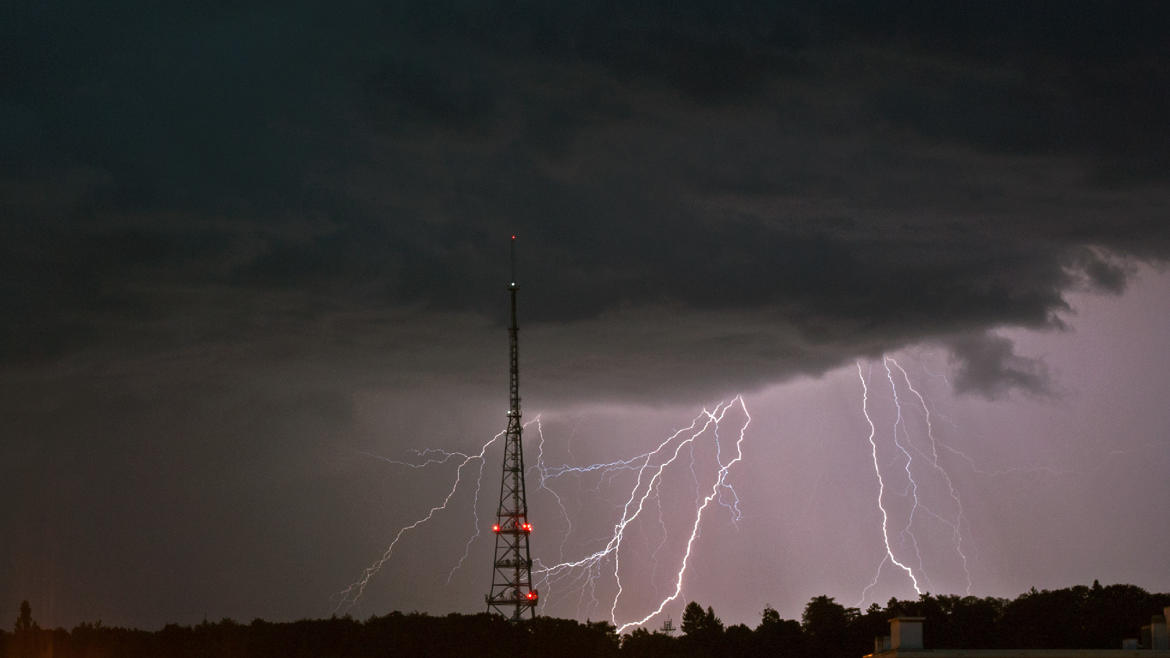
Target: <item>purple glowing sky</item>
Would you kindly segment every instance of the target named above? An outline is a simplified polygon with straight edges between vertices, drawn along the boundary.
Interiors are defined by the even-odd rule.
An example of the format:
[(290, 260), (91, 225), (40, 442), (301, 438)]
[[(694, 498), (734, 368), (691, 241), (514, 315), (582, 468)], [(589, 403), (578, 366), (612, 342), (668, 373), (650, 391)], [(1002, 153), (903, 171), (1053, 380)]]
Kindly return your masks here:
[[(766, 602), (790, 618), (819, 593), (853, 606), (914, 594), (905, 573), (886, 565), (869, 591), (884, 552), (858, 362), (866, 381), (896, 558), (910, 561), (932, 593), (965, 592), (982, 595), (1012, 596), (1029, 588), (1116, 581), (1166, 591), (1170, 454), (1170, 318), (1169, 67), (1163, 52), (1168, 10), (1158, 2), (1114, 13), (1106, 3), (1071, 3), (1059, 13), (961, 3), (751, 2), (718, 8), (677, 1), (650, 4), (368, 3), (161, 9), (150, 3), (63, 3), (19, 9), (0, 26), (0, 304), (0, 620), (29, 598), (42, 626), (89, 621), (150, 627), (225, 617), (287, 619), (330, 615), (331, 599), (382, 553), (395, 533), (445, 496), (454, 466), (415, 471), (371, 456), (402, 459), (412, 447), (473, 451), (503, 427), (507, 391), (505, 313), (508, 235), (518, 236), (524, 417), (542, 417), (546, 464), (604, 462), (641, 453), (712, 405), (741, 393), (753, 419), (732, 477), (743, 519), (716, 505), (705, 516), (674, 616), (694, 598), (728, 621), (754, 623)], [(472, 531), (471, 490), (459, 490), (450, 508), (405, 538), (352, 613), (479, 611), (489, 586), (490, 538), (474, 541), (467, 562), (446, 582)], [(629, 572), (617, 620), (641, 617), (671, 585), (687, 511), (715, 456), (707, 442), (663, 484), (664, 544), (654, 526), (636, 527), (622, 558)], [(546, 563), (591, 552), (612, 528), (632, 475), (557, 481), (574, 530), (529, 475), (534, 555)], [(911, 510), (882, 355), (894, 357), (928, 401), (944, 466), (964, 508), (961, 549), (945, 522), (958, 513), (943, 476), (927, 467), (923, 413), (905, 407), (900, 439), (922, 467), (913, 541), (900, 533)], [(604, 577), (585, 595), (562, 582), (544, 591), (547, 614), (607, 619), (614, 583)], [(489, 452), (479, 510), (485, 528), (495, 505), (500, 455)]]
[[(943, 464), (952, 477), (964, 507), (963, 544), (974, 595), (1014, 596), (1030, 586), (1054, 588), (1085, 582), (1139, 582), (1158, 592), (1170, 587), (1164, 569), (1167, 529), (1154, 521), (1169, 492), (1164, 477), (1170, 464), (1165, 448), (1170, 416), (1158, 399), (1170, 388), (1170, 358), (1162, 347), (1170, 330), (1170, 318), (1163, 311), (1170, 296), (1170, 276), (1142, 268), (1126, 296), (1070, 295), (1070, 330), (1058, 333), (1005, 330), (1023, 354), (1042, 356), (1052, 379), (1052, 395), (1014, 395), (995, 400), (955, 395), (946, 377), (956, 376), (946, 351), (928, 343), (892, 352), (930, 405)], [(849, 606), (915, 596), (906, 574), (886, 564), (875, 587), (862, 597), (884, 555), (873, 468), (856, 367), (851, 363), (816, 378), (799, 378), (745, 395), (753, 419), (745, 444), (745, 461), (733, 469), (732, 481), (740, 495), (743, 518), (735, 526), (725, 509), (708, 511), (679, 603), (663, 611), (678, 618), (687, 599), (712, 603), (726, 619), (754, 623), (765, 602), (796, 618), (809, 598), (826, 592)], [(714, 400), (649, 407), (636, 404), (551, 404), (538, 391), (525, 396), (528, 417), (541, 414), (545, 463), (582, 465), (628, 457), (648, 450)], [(372, 587), (360, 609), (408, 608), (441, 609), (454, 596), (476, 611), (476, 551), (485, 556), (492, 543), (486, 535), (473, 545), (472, 557), (448, 586), (440, 586), (472, 531), (468, 501), (404, 543), (384, 580), (403, 582), (402, 589)], [(563, 497), (574, 526), (562, 560), (578, 559), (597, 549), (618, 517), (634, 476), (625, 472), (594, 491), (601, 477), (566, 478), (549, 484)], [(870, 413), (874, 421), (895, 541), (910, 508), (902, 466), (892, 444), (893, 402), (881, 360), (860, 357), (870, 385)], [(628, 568), (627, 580), (641, 583), (625, 594), (618, 622), (640, 617), (669, 592), (686, 532), (680, 510), (693, 511), (694, 490), (683, 469), (674, 483), (677, 501), (672, 535), (652, 583), (649, 564)], [(913, 565), (925, 591), (965, 594), (967, 580), (949, 529), (922, 517), (915, 523), (922, 563), (908, 544), (895, 543), (897, 556)], [(366, 536), (370, 560), (380, 554), (379, 538), (427, 511), (421, 499), (405, 506), (394, 499), (400, 491), (430, 486), (428, 502), (441, 500), (449, 480), (425, 484), (429, 477), (385, 464), (367, 463), (360, 470), (380, 483), (384, 497), (366, 501), (371, 517), (390, 504), (399, 513)], [(555, 564), (566, 527), (555, 502), (529, 473), (530, 507), (541, 531), (532, 540), (538, 557)], [(614, 583), (607, 568), (598, 582), (596, 598), (566, 585), (548, 602), (547, 613), (573, 617), (608, 618)], [(948, 517), (955, 511), (940, 479), (918, 472), (922, 505)], [(384, 401), (371, 404), (371, 450), (399, 417)], [(631, 538), (625, 559), (638, 565), (657, 546), (658, 536)], [(498, 464), (489, 462), (480, 514), (486, 520), (493, 512)], [(920, 410), (903, 398), (911, 440), (925, 446), (926, 434)], [(539, 325), (525, 332), (529, 342), (539, 344), (550, 335)], [(475, 442), (465, 439), (441, 447), (469, 451)], [(435, 417), (419, 424), (463, 424), (451, 418)], [(530, 463), (535, 461), (535, 431), (527, 435)], [(428, 568), (437, 551), (447, 556)]]

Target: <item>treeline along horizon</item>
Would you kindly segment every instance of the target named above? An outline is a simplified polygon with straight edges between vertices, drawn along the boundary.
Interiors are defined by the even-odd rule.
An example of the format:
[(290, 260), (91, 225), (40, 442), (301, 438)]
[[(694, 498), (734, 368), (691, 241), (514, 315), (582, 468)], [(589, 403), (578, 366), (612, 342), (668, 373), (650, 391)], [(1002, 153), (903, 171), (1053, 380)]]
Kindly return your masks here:
[(515, 624), (489, 614), (436, 616), (396, 612), (362, 621), (347, 617), (274, 623), (258, 619), (246, 624), (227, 619), (190, 626), (170, 624), (157, 631), (102, 626), (102, 622), (82, 623), (71, 630), (39, 628), (29, 602), (23, 603), (12, 632), (0, 631), (0, 658), (358, 658), (396, 656), (559, 657), (675, 657), (760, 656), (802, 658), (859, 658), (873, 649), (873, 637), (888, 634), (888, 619), (908, 615), (925, 617), (925, 643), (928, 648), (977, 649), (1072, 649), (1119, 648), (1122, 638), (1137, 636), (1140, 628), (1170, 603), (1170, 594), (1152, 594), (1137, 586), (1121, 584), (1102, 586), (1096, 581), (1091, 585), (1027, 592), (1013, 599), (925, 594), (915, 600), (890, 599), (884, 607), (875, 603), (864, 611), (844, 606), (827, 596), (816, 596), (807, 603), (800, 620), (783, 619), (772, 607), (765, 607), (755, 628), (742, 624), (725, 626), (713, 609), (692, 602), (686, 605), (677, 637), (641, 628), (619, 637), (611, 623), (543, 617)]

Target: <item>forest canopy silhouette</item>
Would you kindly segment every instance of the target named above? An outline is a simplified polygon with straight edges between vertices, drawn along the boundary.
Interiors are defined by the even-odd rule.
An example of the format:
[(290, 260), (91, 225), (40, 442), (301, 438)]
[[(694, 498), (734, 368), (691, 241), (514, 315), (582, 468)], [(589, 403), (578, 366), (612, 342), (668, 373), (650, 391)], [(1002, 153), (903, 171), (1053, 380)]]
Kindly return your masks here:
[(778, 656), (796, 658), (857, 658), (872, 651), (874, 637), (887, 634), (889, 618), (908, 615), (925, 617), (925, 643), (928, 648), (978, 649), (1119, 648), (1122, 638), (1137, 637), (1140, 627), (1170, 603), (1170, 594), (1151, 594), (1137, 586), (1121, 584), (1103, 586), (1095, 581), (1091, 586), (1029, 591), (1013, 599), (925, 594), (914, 600), (890, 599), (884, 607), (875, 603), (864, 611), (844, 606), (828, 596), (816, 596), (807, 603), (800, 620), (783, 619), (776, 610), (766, 605), (755, 628), (742, 624), (725, 626), (712, 607), (691, 601), (684, 609), (678, 636), (641, 628), (619, 637), (609, 622), (578, 621), (545, 617), (516, 624), (488, 614), (435, 616), (396, 612), (362, 621), (347, 617), (275, 623), (258, 619), (246, 624), (229, 619), (190, 626), (171, 625), (152, 631), (104, 626), (100, 621), (81, 624), (71, 630), (40, 628), (29, 601), (23, 602), (11, 633), (0, 631), (0, 658), (52, 657), (57, 658), (196, 658), (209, 657), (254, 658), (360, 658), (391, 655), (535, 657), (620, 656), (653, 657)]

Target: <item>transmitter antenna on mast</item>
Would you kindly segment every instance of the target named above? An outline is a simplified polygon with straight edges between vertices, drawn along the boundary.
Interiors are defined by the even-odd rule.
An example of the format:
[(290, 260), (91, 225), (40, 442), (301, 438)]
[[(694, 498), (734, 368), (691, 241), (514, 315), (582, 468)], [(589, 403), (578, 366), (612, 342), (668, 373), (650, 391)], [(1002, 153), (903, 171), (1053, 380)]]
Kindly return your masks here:
[(491, 592), (485, 597), (489, 613), (497, 613), (513, 621), (520, 621), (525, 617), (534, 618), (539, 593), (531, 585), (531, 560), (529, 548), (529, 536), (532, 530), (527, 514), (518, 372), (518, 332), (516, 299), (517, 287), (515, 271), (515, 233), (510, 240), (511, 279), (508, 288), (510, 295), (510, 320), (509, 331), (510, 353), (510, 406), (508, 412), (500, 495), (496, 522), (491, 526), (496, 538)]
[(512, 234), (510, 242), (510, 288), (516, 288), (516, 257), (515, 253), (516, 235)]

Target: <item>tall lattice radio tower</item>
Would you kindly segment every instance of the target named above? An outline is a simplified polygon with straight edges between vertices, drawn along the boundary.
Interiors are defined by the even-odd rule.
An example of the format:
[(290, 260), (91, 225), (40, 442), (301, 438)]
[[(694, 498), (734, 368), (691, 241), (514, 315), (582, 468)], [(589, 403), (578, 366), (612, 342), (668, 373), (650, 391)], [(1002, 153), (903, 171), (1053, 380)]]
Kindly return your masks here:
[(510, 407), (507, 413), (507, 425), (499, 503), (496, 522), (493, 527), (496, 538), (491, 591), (486, 597), (488, 612), (499, 614), (513, 621), (519, 621), (525, 617), (534, 618), (539, 593), (531, 587), (531, 561), (529, 547), (529, 536), (533, 528), (528, 520), (524, 471), (518, 368), (518, 333), (516, 300), (517, 288), (515, 270), (515, 234), (511, 240), (511, 278), (508, 288), (510, 295)]

